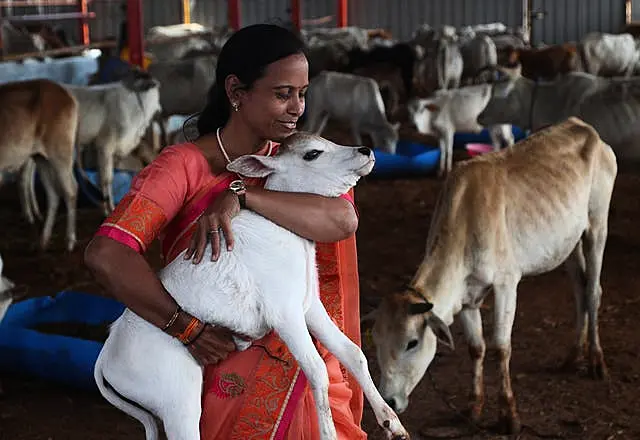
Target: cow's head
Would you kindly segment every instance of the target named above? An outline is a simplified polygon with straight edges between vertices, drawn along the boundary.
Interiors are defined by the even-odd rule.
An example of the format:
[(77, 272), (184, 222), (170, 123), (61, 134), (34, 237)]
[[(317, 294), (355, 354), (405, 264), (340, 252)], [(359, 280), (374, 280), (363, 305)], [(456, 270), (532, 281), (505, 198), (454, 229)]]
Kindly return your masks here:
[(123, 85), (128, 89), (135, 92), (141, 93), (155, 88), (159, 88), (160, 83), (147, 72), (135, 66), (131, 68), (131, 69), (122, 80)]
[(437, 98), (425, 98), (427, 99), (413, 98), (407, 105), (410, 121), (420, 133), (435, 135), (432, 122), (433, 120), (441, 110), (440, 105)]
[(374, 145), (380, 149), (380, 150), (390, 154), (395, 154), (399, 137), (399, 129), (401, 124), (399, 122), (391, 123), (385, 121), (385, 123), (381, 125), (369, 128)]
[(246, 155), (235, 160), (227, 166), (228, 170), (248, 177), (267, 178), (264, 188), (281, 191), (313, 193), (333, 197), (346, 193), (361, 177), (370, 173), (375, 163), (374, 153), (368, 147), (355, 147), (340, 145), (319, 136), (307, 133), (299, 132), (290, 136), (279, 146), (277, 155), (272, 157), (255, 155)]
[(518, 126), (524, 129), (529, 128), (530, 120), (533, 85), (533, 81), (520, 77), (512, 78), (508, 77), (494, 83), (492, 87), (492, 95), (484, 110), (479, 115), (477, 121), (480, 125), (487, 126), (501, 124), (510, 124)]
[(423, 296), (408, 290), (385, 298), (374, 312), (362, 318), (363, 322), (373, 320), (372, 334), (376, 349), (377, 359), (382, 374), (378, 388), (383, 398), (396, 412), (401, 413), (407, 409), (410, 394), (422, 378), (435, 355), (438, 339), (453, 350), (454, 344), (448, 327), (433, 311), (433, 305)]

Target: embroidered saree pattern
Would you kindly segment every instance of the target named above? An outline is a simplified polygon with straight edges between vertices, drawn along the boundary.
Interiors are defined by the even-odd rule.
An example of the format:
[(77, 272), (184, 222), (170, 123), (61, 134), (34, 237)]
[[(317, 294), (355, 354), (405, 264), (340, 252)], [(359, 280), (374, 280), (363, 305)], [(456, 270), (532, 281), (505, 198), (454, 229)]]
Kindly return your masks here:
[(147, 249), (147, 244), (151, 243), (158, 235), (166, 219), (163, 211), (157, 204), (143, 196), (132, 194), (127, 194), (120, 202), (102, 225), (101, 228), (114, 228), (120, 232), (128, 234), (134, 238), (143, 251)]

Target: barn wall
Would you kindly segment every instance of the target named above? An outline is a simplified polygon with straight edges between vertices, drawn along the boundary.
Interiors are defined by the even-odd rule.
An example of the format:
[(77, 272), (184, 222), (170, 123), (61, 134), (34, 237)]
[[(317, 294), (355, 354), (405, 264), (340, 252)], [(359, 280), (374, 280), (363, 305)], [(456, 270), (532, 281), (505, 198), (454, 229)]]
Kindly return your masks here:
[(621, 31), (625, 24), (625, 0), (532, 0), (532, 13), (540, 12), (544, 14), (544, 18), (538, 19), (532, 18), (532, 43), (537, 44), (543, 43), (554, 44), (579, 40), (590, 32), (602, 32), (617, 33)]
[[(435, 25), (448, 24), (458, 26), (499, 21), (512, 28), (522, 24), (522, 0), (349, 0), (348, 19), (350, 25), (373, 28), (382, 27), (390, 29), (398, 39), (409, 39), (414, 30), (423, 23)], [(532, 42), (551, 44), (576, 40), (591, 31), (618, 32), (625, 24), (625, 0), (531, 0), (533, 11), (547, 12), (542, 19), (532, 19)], [(289, 11), (290, 0), (241, 0), (241, 23), (245, 25), (262, 22), (290, 24)], [(90, 21), (91, 40), (97, 41), (116, 36), (122, 16), (118, 2), (92, 2), (89, 9), (96, 12), (98, 18)], [(181, 22), (181, 0), (144, 0), (144, 30), (156, 25), (176, 24)], [(192, 0), (192, 21), (211, 27), (221, 26), (227, 24), (227, 0)], [(336, 0), (301, 0), (303, 19), (310, 19), (333, 16), (326, 26), (335, 26)], [(64, 27), (73, 38), (78, 41), (78, 24), (76, 20), (69, 20), (56, 23)], [(13, 15), (33, 14), (38, 12), (37, 7), (13, 8)], [(44, 7), (40, 10), (45, 13), (74, 11), (74, 7)], [(7, 16), (5, 8), (2, 15)]]
[(381, 27), (390, 29), (395, 37), (399, 39), (409, 39), (415, 29), (424, 23), (435, 25), (441, 25), (445, 24), (459, 26), (493, 22), (501, 22), (510, 27), (515, 27), (520, 25), (522, 21), (522, 2), (518, 0), (384, 0), (349, 0), (348, 20), (351, 25), (373, 28)]

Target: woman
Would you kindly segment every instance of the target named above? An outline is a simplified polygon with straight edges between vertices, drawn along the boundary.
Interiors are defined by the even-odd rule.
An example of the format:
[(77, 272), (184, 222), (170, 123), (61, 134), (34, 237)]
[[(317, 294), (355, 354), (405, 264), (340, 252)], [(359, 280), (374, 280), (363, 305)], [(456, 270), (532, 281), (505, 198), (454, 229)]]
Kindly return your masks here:
[[(272, 154), (276, 148), (272, 141), (279, 141), (291, 134), (304, 110), (304, 97), (308, 84), (308, 66), (302, 42), (288, 30), (274, 25), (256, 25), (244, 28), (233, 35), (222, 49), (216, 70), (216, 82), (209, 92), (208, 104), (198, 119), (199, 138), (195, 142), (168, 147), (134, 179), (131, 189), (101, 226), (86, 251), (85, 263), (108, 292), (142, 317), (182, 341), (197, 360), (206, 366), (201, 431), (203, 439), (318, 439), (316, 412), (307, 381), (284, 344), (271, 333), (244, 352), (236, 352), (230, 330), (203, 324), (179, 308), (163, 287), (142, 255), (154, 239), (160, 238), (165, 265), (187, 248), (186, 258), (200, 263), (206, 243), (211, 242), (216, 260), (220, 252), (233, 251), (231, 220), (242, 208), (250, 209), (299, 235), (317, 242), (322, 299), (329, 313), (352, 340), (360, 343), (358, 284), (354, 233), (357, 227), (357, 217), (351, 197), (327, 198), (315, 195), (274, 192), (263, 189), (259, 180), (241, 179), (225, 170), (229, 161), (246, 154)], [(337, 360), (322, 347), (317, 346), (328, 368), (331, 383), (329, 393), (332, 413), (340, 439), (363, 439), (367, 436), (359, 427), (362, 411), (362, 394), (356, 383), (343, 372)], [(220, 234), (224, 234), (227, 249), (220, 250)]]

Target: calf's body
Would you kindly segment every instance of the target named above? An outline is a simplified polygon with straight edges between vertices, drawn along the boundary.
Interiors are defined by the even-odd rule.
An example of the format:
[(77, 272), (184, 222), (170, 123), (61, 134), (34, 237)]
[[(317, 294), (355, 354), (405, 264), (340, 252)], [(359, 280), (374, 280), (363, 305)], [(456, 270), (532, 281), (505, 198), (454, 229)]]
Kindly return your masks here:
[[(286, 344), (310, 383), (317, 409), (320, 435), (323, 440), (337, 439), (331, 415), (328, 394), (329, 381), (326, 367), (311, 339), (312, 334), (349, 369), (360, 384), (388, 438), (404, 439), (409, 438), (396, 415), (378, 393), (368, 372), (366, 359), (360, 348), (348, 339), (331, 319), (320, 300), (314, 244), (250, 211), (243, 210), (232, 222), (235, 244), (232, 252), (223, 252), (217, 262), (211, 262), (211, 248), (207, 249), (202, 263), (196, 265), (179, 255), (159, 273), (159, 277), (165, 288), (182, 308), (202, 321), (226, 327), (256, 340), (274, 329)], [(150, 412), (162, 419), (168, 438), (175, 440), (200, 439), (199, 422), (201, 413), (202, 369), (181, 343), (128, 310), (115, 323), (95, 365), (95, 378), (102, 395), (113, 404), (145, 424), (147, 440), (157, 439), (157, 428)], [(229, 165), (229, 170), (254, 177), (269, 177), (264, 187), (281, 191), (313, 192), (335, 197), (345, 192), (373, 168), (374, 158), (370, 149), (339, 146), (321, 138), (300, 134), (282, 144), (276, 157), (244, 156)], [(106, 382), (121, 395), (146, 409), (130, 404), (107, 387)], [(237, 341), (239, 348), (246, 349), (249, 343)]]

